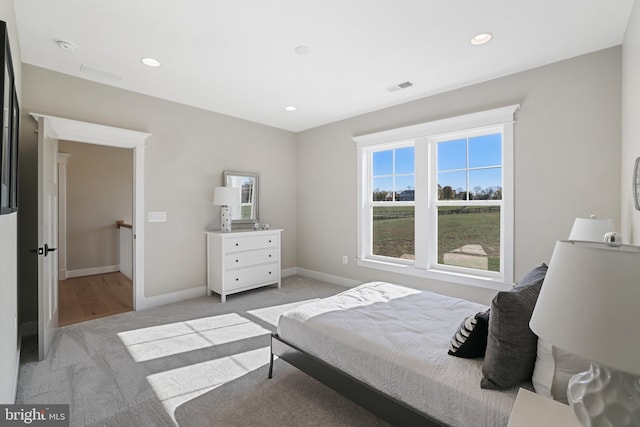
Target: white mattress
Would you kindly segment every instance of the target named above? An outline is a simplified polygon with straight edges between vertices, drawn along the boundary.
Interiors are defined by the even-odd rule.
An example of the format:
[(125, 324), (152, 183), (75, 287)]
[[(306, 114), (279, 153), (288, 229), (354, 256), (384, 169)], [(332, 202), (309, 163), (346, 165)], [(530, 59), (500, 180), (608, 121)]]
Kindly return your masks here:
[(284, 313), (278, 321), (278, 335), (286, 341), (388, 394), (451, 426), (480, 427), (506, 426), (518, 390), (504, 391), (484, 390), (480, 388), (482, 361), (457, 358), (447, 354), (451, 337), (464, 318), (488, 308), (481, 304), (382, 282), (371, 282), (324, 299), (299, 306)]

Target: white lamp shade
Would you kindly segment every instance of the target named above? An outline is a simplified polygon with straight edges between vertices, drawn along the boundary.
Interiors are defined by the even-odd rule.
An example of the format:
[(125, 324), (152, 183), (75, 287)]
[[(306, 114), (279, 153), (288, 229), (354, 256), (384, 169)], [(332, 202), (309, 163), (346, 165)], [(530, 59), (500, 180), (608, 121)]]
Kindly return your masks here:
[(569, 240), (600, 242), (604, 242), (604, 236), (606, 233), (614, 231), (612, 219), (582, 218), (576, 218), (569, 236)]
[(640, 301), (640, 247), (624, 245), (615, 247), (600, 243), (557, 241), (530, 323), (532, 331), (552, 344), (571, 353), (612, 368), (640, 376), (640, 339), (638, 339), (637, 312)]
[(240, 188), (236, 187), (215, 187), (214, 194), (213, 205), (220, 206), (228, 206), (233, 207), (237, 206), (240, 202)]

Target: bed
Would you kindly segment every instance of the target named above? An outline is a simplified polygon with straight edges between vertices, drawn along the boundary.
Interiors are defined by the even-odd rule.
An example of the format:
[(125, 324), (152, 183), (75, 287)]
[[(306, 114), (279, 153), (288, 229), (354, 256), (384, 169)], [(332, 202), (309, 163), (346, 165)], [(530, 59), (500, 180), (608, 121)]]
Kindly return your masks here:
[(277, 356), (355, 401), (393, 424), (431, 426), (506, 426), (517, 394), (517, 387), (506, 391), (480, 389), (482, 375), (482, 360), (453, 357), (447, 354), (452, 335), (466, 316), (489, 308), (481, 304), (383, 282), (370, 282), (324, 299), (308, 303), (287, 311), (280, 317), (276, 333), (272, 337), (272, 352), (269, 378), (273, 376), (273, 358)]

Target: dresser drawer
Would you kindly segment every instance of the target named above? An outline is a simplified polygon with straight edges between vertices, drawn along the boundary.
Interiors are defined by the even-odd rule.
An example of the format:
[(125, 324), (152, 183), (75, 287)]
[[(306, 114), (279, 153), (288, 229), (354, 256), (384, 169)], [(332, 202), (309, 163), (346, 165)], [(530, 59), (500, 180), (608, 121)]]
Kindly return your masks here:
[(272, 249), (266, 249), (243, 252), (232, 253), (225, 256), (225, 270), (233, 269), (262, 264), (271, 263), (279, 260), (279, 251), (276, 247)]
[(237, 237), (231, 237), (224, 240), (224, 249), (225, 253), (270, 248), (279, 248), (279, 234), (266, 234), (264, 235)]
[(273, 263), (275, 264), (264, 265), (242, 269), (229, 271), (225, 272), (226, 286), (226, 290), (231, 291), (252, 286), (261, 283), (277, 282), (279, 279), (279, 263)]

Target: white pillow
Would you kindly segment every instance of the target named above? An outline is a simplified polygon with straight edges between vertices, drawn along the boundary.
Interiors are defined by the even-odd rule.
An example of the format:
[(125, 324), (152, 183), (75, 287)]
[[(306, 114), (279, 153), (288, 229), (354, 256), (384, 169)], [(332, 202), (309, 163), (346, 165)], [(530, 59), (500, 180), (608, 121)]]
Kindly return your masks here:
[(544, 340), (539, 338), (537, 348), (537, 356), (532, 377), (532, 382), (536, 393), (552, 398), (567, 404), (567, 389), (569, 380), (576, 374), (588, 370), (590, 365), (589, 361), (578, 356), (571, 354), (552, 345)]

